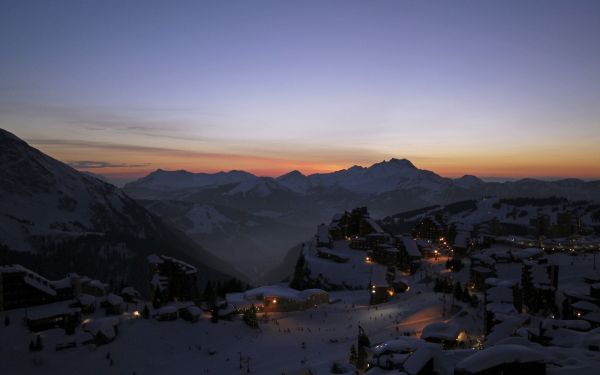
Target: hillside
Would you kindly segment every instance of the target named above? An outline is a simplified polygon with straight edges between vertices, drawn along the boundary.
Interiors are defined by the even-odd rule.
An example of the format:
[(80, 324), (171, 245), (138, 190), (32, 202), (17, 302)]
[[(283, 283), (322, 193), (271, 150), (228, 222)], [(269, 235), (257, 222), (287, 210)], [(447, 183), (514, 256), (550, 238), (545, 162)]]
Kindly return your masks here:
[(116, 283), (131, 283), (144, 290), (147, 282), (145, 256), (154, 252), (163, 253), (182, 258), (199, 266), (201, 278), (224, 278), (227, 274), (240, 276), (231, 266), (208, 253), (196, 243), (149, 212), (119, 189), (87, 174), (81, 173), (33, 148), (12, 134), (0, 129), (0, 263), (21, 263), (51, 277), (60, 277), (69, 272), (77, 272)]

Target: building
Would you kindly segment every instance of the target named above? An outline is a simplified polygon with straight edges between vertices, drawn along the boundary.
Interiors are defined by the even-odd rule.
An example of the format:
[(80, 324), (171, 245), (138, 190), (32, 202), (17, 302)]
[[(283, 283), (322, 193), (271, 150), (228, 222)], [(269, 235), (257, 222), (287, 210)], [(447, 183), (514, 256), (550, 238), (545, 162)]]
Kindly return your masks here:
[(74, 298), (76, 289), (78, 291), (79, 276), (74, 274), (69, 275), (65, 278), (57, 281), (52, 281), (18, 264), (12, 265), (0, 266), (0, 311), (24, 307), (40, 305)]
[(62, 328), (66, 329), (69, 327), (73, 328), (78, 325), (81, 319), (81, 309), (76, 307), (71, 307), (69, 302), (61, 301), (31, 308), (26, 311), (25, 321), (27, 325), (32, 332), (38, 332), (54, 328)]
[(416, 241), (408, 236), (396, 236), (396, 245), (399, 250), (399, 266), (403, 271), (413, 273), (420, 267), (420, 262), (422, 258), (422, 255), (418, 248)]
[(183, 261), (164, 255), (153, 255), (147, 257), (150, 268), (151, 280), (151, 289), (154, 299), (157, 288), (162, 297), (162, 302), (178, 300), (185, 300), (189, 301), (198, 299), (199, 294), (198, 289), (197, 272), (197, 268)]
[(462, 360), (455, 365), (454, 375), (501, 375), (505, 374), (518, 375), (546, 375), (546, 365), (544, 361), (544, 355), (534, 350), (522, 345), (501, 345), (499, 346), (493, 346), (480, 351)]
[(315, 238), (317, 246), (317, 247), (321, 247), (332, 248), (333, 246), (333, 242), (332, 237), (330, 234), (329, 227), (324, 224), (320, 224), (317, 228), (317, 232)]
[(226, 296), (228, 304), (241, 311), (253, 305), (258, 308), (266, 312), (284, 312), (305, 310), (322, 304), (329, 303), (329, 295), (326, 291), (319, 289), (309, 289), (301, 291), (278, 285), (268, 285), (249, 290), (243, 293), (231, 293)]
[(424, 327), (420, 337), (421, 339), (431, 343), (436, 343), (442, 345), (444, 349), (450, 349), (454, 348), (458, 345), (458, 341), (460, 333), (460, 328), (454, 325), (442, 322), (435, 322), (437, 323), (432, 323)]
[(527, 312), (535, 313), (558, 314), (558, 308), (556, 305), (555, 297), (558, 286), (558, 276), (559, 266), (555, 265), (541, 264), (535, 261), (525, 260), (523, 263), (521, 283), (524, 304), (527, 308)]

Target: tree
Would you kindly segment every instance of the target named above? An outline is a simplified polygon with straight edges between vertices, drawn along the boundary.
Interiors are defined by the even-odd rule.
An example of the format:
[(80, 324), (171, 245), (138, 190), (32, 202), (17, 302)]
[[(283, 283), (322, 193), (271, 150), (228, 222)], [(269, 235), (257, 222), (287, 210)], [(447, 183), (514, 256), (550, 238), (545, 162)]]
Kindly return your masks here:
[(258, 328), (258, 322), (256, 314), (256, 309), (254, 305), (252, 305), (251, 308), (246, 310), (243, 315), (243, 320), (246, 324), (252, 328)]
[(142, 315), (144, 319), (149, 319), (150, 313), (149, 308), (147, 304), (146, 305), (145, 303), (144, 308), (142, 311)]
[(10, 324), (10, 319), (8, 315), (6, 315), (4, 320), (4, 324), (5, 326), (9, 326)]
[(349, 363), (355, 366), (356, 366), (357, 362), (358, 356), (355, 345), (353, 343), (350, 349), (350, 352)]
[(206, 284), (205, 289), (203, 295), (203, 299), (207, 302), (208, 308), (212, 310), (215, 306), (216, 305), (217, 295), (212, 283), (210, 281)]
[(455, 286), (454, 287), (454, 296), (456, 300), (462, 301), (463, 297), (463, 290), (461, 286), (460, 282), (456, 282)]
[(361, 373), (365, 371), (367, 367), (367, 358), (369, 349), (371, 345), (370, 341), (363, 328), (359, 324), (358, 329), (359, 330), (358, 337), (358, 354), (357, 358), (356, 369)]
[(292, 289), (302, 290), (306, 288), (309, 274), (309, 271), (306, 265), (306, 260), (303, 251), (301, 250), (299, 257), (296, 263), (293, 276), (291, 281), (289, 285)]
[(219, 306), (215, 305), (212, 310), (211, 315), (211, 322), (214, 323), (218, 323), (219, 319)]
[(43, 345), (41, 335), (37, 335), (36, 340), (35, 349), (38, 350), (38, 351), (43, 349)]
[(337, 362), (334, 362), (330, 368), (330, 373), (337, 374), (342, 374), (347, 372), (347, 371), (344, 367), (340, 366)]
[(154, 290), (152, 304), (155, 309), (159, 308), (162, 304), (163, 302), (163, 298), (162, 293), (158, 285), (156, 285)]

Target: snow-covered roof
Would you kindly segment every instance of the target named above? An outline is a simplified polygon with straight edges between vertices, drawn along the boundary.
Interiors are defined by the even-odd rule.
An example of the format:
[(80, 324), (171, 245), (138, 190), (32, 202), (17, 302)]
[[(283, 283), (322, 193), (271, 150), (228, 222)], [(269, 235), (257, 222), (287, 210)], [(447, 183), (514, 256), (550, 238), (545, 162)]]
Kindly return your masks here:
[(122, 289), (121, 294), (130, 296), (134, 297), (138, 297), (141, 295), (137, 290), (130, 286)]
[(83, 305), (90, 305), (95, 303), (95, 297), (91, 295), (82, 293), (77, 298), (79, 302)]
[(119, 306), (123, 304), (123, 298), (115, 294), (110, 293), (106, 298), (106, 300), (110, 305), (115, 306)]
[(600, 323), (600, 312), (598, 311), (594, 311), (588, 313), (583, 316), (583, 319), (589, 322), (598, 323)]
[(486, 310), (495, 314), (503, 314), (507, 315), (516, 314), (517, 312), (513, 304), (511, 303), (503, 303), (491, 302), (493, 303), (488, 303), (485, 307)]
[(424, 327), (421, 336), (422, 339), (435, 338), (445, 340), (456, 340), (460, 332), (460, 328), (454, 325), (442, 322), (437, 322), (428, 325)]
[(432, 350), (426, 347), (419, 347), (404, 363), (404, 369), (410, 374), (416, 374), (420, 373), (424, 366), (433, 358), (434, 354)]
[(106, 290), (108, 286), (108, 284), (106, 284), (98, 280), (92, 280), (88, 282), (88, 286), (102, 290)]
[(95, 336), (99, 333), (101, 333), (110, 340), (116, 337), (116, 332), (115, 328), (120, 322), (118, 317), (103, 317), (105, 318), (94, 319), (88, 322), (83, 325), (83, 329), (88, 332), (89, 332)]
[(489, 302), (503, 302), (512, 303), (514, 298), (513, 297), (513, 290), (510, 288), (500, 286), (497, 286), (486, 289), (486, 300)]
[(317, 294), (327, 294), (326, 291), (319, 289), (311, 289), (300, 291), (287, 287), (279, 285), (268, 285), (249, 290), (244, 293), (245, 299), (261, 299), (270, 297), (301, 301), (307, 300), (311, 296)]
[(511, 252), (514, 258), (519, 259), (527, 259), (543, 255), (544, 251), (540, 248), (527, 248), (525, 249), (512, 249)]
[(569, 320), (549, 319), (545, 319), (542, 323), (542, 328), (547, 330), (554, 329), (562, 328), (578, 330), (583, 331), (589, 330), (591, 327), (590, 323), (584, 320)]
[(155, 254), (150, 254), (152, 255), (147, 256), (147, 261), (152, 264), (159, 264), (163, 263), (163, 261), (159, 256)]
[(473, 266), (475, 267), (471, 267), (471, 270), (480, 273), (492, 273), (495, 272), (491, 269), (487, 267), (479, 266)]
[(485, 254), (480, 253), (478, 254), (474, 254), (470, 256), (471, 260), (475, 263), (476, 262), (483, 264), (490, 265), (494, 265), (497, 261), (490, 256)]
[(520, 363), (543, 362), (544, 356), (538, 352), (525, 346), (517, 345), (500, 345), (487, 348), (472, 355), (459, 362), (455, 367), (469, 373), (477, 373), (505, 363)]
[(383, 234), (384, 232), (380, 225), (373, 219), (371, 218), (365, 218), (364, 220), (367, 222), (376, 233)]
[(592, 312), (593, 311), (600, 311), (600, 307), (597, 305), (589, 301), (580, 301), (573, 303), (571, 306), (576, 309), (586, 311)]
[(330, 242), (329, 230), (327, 226), (323, 224), (322, 224), (317, 227), (317, 239), (319, 243), (326, 243)]
[(69, 307), (69, 304), (73, 301), (63, 302), (65, 301), (55, 303), (38, 306), (31, 308), (27, 310), (27, 319), (31, 320), (35, 320), (49, 318), (62, 315), (68, 315), (77, 314), (81, 312), (80, 308)]
[(202, 314), (202, 312), (200, 308), (196, 306), (189, 306), (188, 308), (187, 306), (187, 311), (193, 316), (201, 316)]
[(471, 236), (471, 232), (467, 231), (458, 231), (455, 238), (454, 242), (454, 246), (457, 247), (463, 248), (467, 248), (468, 244), (468, 241)]
[(417, 244), (415, 240), (409, 237), (403, 235), (402, 240), (402, 241), (408, 255), (412, 257), (420, 257), (421, 255), (420, 251), (418, 249)]
[(156, 311), (156, 314), (161, 315), (177, 313), (178, 310), (176, 306), (171, 305), (167, 305), (160, 308)]
[(372, 350), (373, 354), (378, 355), (389, 351), (396, 353), (407, 353), (412, 352), (425, 345), (429, 344), (420, 339), (413, 337), (401, 337), (394, 340), (390, 340), (374, 346), (373, 345)]

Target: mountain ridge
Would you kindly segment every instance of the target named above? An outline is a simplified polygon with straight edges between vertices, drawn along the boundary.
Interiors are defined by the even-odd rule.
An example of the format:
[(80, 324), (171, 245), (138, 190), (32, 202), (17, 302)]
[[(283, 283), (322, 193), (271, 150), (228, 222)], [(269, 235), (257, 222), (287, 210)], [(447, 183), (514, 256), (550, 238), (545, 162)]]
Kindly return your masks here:
[(207, 252), (177, 229), (164, 223), (159, 217), (144, 208), (120, 189), (87, 174), (80, 172), (32, 147), (12, 133), (0, 129), (0, 262), (5, 263), (24, 263), (25, 266), (35, 264), (36, 270), (60, 277), (69, 272), (78, 272), (106, 280), (118, 278), (131, 283), (143, 290), (148, 282), (144, 275), (146, 267), (145, 256), (153, 252), (163, 253), (181, 258), (198, 266), (203, 274), (200, 278), (215, 277), (242, 276), (226, 263)]

